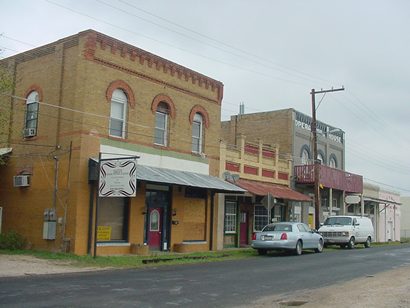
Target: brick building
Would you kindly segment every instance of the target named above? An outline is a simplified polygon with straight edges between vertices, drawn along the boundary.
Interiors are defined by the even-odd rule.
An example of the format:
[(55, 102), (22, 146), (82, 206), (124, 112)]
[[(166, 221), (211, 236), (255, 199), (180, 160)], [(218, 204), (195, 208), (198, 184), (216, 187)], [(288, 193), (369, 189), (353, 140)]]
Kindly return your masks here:
[[(260, 139), (267, 143), (278, 145), (282, 153), (290, 154), (292, 163), (292, 170), (290, 174), (290, 187), (313, 197), (314, 170), (311, 135), (311, 117), (295, 110), (290, 108), (281, 110), (248, 114), (233, 115), (230, 120), (222, 122), (222, 129), (221, 134), (226, 141), (232, 144), (237, 144), (236, 139), (239, 134), (244, 134), (250, 142)], [(321, 222), (329, 215), (345, 213), (344, 199), (346, 194), (363, 193), (363, 181), (361, 176), (345, 172), (345, 147), (344, 132), (340, 129), (322, 122), (318, 121), (317, 125), (318, 143), (318, 159), (321, 163), (319, 169), (321, 202), (320, 215)], [(291, 216), (314, 227), (314, 206), (296, 206)]]
[(301, 207), (301, 203), (311, 204), (311, 198), (290, 188), (290, 177), (292, 170), (291, 156), (287, 154), (281, 154), (279, 146), (275, 144), (267, 144), (260, 138), (256, 142), (248, 141), (246, 137), (241, 134), (237, 135), (236, 144), (227, 144), (225, 140), (226, 135), (222, 134), (220, 162), (221, 177), (227, 178), (236, 185), (246, 190), (246, 194), (223, 194), (219, 195), (218, 224), (218, 249), (225, 247), (247, 247), (251, 242), (252, 233), (259, 231), (271, 221), (287, 221), (297, 219), (293, 214)]
[[(1, 109), (8, 122), (5, 131), (1, 132), (1, 146), (10, 156), (6, 166), (0, 167), (0, 205), (3, 209), (2, 231), (15, 230), (24, 235), (35, 248), (54, 250), (64, 249), (79, 254), (91, 253), (97, 228), (97, 254), (126, 253), (151, 250), (192, 251), (215, 249), (216, 228), (215, 193), (242, 190), (215, 177), (219, 175), (219, 152), (220, 112), (223, 93), (223, 84), (199, 73), (93, 30), (88, 30), (44, 46), (1, 60), (0, 64), (8, 69), (13, 77), (15, 88), (10, 96), (1, 98)], [(100, 198), (97, 223), (95, 219), (97, 192), (96, 169), (100, 152), (103, 159), (138, 156), (137, 185), (136, 197)]]

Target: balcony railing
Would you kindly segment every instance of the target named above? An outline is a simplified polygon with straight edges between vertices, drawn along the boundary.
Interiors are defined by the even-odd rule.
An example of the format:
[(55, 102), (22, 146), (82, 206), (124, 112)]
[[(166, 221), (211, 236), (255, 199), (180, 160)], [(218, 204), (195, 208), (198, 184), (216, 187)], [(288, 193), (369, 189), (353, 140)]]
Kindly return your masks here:
[[(337, 169), (322, 165), (319, 165), (319, 184), (323, 185), (323, 187), (331, 188), (348, 192), (353, 193), (362, 193), (363, 189), (363, 177), (359, 175), (354, 174)], [(296, 183), (301, 184), (314, 184), (314, 164), (310, 165), (303, 165), (295, 166), (294, 173), (296, 179)]]

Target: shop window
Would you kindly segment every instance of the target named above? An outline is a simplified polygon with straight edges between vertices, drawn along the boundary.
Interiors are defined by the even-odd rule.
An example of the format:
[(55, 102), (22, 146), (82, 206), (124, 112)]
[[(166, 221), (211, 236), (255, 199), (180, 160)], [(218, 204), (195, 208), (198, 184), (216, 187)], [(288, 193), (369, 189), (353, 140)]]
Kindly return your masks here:
[(263, 227), (267, 225), (269, 220), (269, 214), (267, 209), (262, 205), (255, 205), (254, 222), (254, 231), (260, 231), (264, 228)]
[(237, 206), (236, 202), (229, 201), (225, 201), (225, 225), (224, 227), (225, 233), (236, 233), (237, 231)]
[(98, 209), (98, 227), (103, 227), (105, 230), (105, 234), (104, 239), (100, 239), (99, 241), (128, 241), (128, 198), (123, 198), (117, 197), (115, 198), (101, 198)]
[(109, 132), (110, 136), (125, 138), (125, 127), (126, 119), (127, 101), (127, 97), (125, 93), (119, 89), (115, 89), (112, 95), (111, 101), (110, 124)]

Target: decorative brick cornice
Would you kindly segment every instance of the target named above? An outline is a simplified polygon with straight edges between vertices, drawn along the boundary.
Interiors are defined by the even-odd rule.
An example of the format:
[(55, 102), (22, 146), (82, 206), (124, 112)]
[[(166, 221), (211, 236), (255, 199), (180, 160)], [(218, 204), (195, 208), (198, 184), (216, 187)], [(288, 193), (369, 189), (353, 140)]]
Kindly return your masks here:
[(128, 100), (128, 103), (132, 109), (133, 108), (135, 107), (135, 97), (133, 92), (130, 86), (125, 82), (121, 80), (116, 80), (112, 82), (111, 82), (108, 88), (107, 87), (106, 95), (107, 101), (110, 102), (112, 97), (113, 92), (117, 89), (120, 89), (124, 91), (126, 95)]
[(151, 106), (152, 113), (155, 113), (160, 103), (163, 102), (167, 104), (169, 108), (169, 113), (172, 119), (174, 119), (176, 114), (176, 111), (175, 106), (172, 100), (169, 96), (162, 94), (158, 94), (154, 99)]
[(205, 108), (200, 105), (195, 105), (191, 110), (189, 117), (189, 120), (191, 124), (192, 125), (194, 118), (194, 117), (196, 113), (200, 113), (202, 115), (204, 123), (206, 128), (209, 128), (210, 123), (209, 120), (209, 115)]
[(80, 35), (87, 35), (85, 46), (83, 53), (85, 58), (88, 60), (94, 60), (95, 51), (98, 46), (102, 50), (110, 50), (112, 54), (116, 54), (122, 57), (128, 57), (130, 61), (137, 61), (142, 65), (147, 64), (151, 69), (161, 70), (165, 73), (182, 80), (189, 82), (189, 80), (194, 84), (207, 89), (211, 88), (212, 91), (217, 91), (217, 102), (220, 106), (223, 95), (223, 84), (219, 81), (213, 79), (175, 63), (123, 42), (93, 30), (88, 30), (80, 33)]
[(25, 98), (27, 98), (30, 93), (34, 91), (36, 91), (37, 92), (39, 97), (39, 101), (43, 101), (43, 92), (40, 86), (36, 84), (31, 84), (33, 85), (29, 86), (24, 95)]

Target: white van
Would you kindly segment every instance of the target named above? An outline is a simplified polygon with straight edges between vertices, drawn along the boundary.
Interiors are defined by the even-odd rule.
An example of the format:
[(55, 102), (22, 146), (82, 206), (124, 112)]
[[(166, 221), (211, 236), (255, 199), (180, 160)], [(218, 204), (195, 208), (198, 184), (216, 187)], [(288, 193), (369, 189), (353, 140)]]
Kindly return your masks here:
[(340, 247), (349, 247), (350, 249), (354, 248), (356, 243), (363, 243), (366, 248), (369, 248), (371, 243), (374, 239), (374, 229), (371, 221), (368, 217), (352, 216), (329, 216), (321, 226), (318, 231), (323, 237), (326, 245), (340, 245)]

